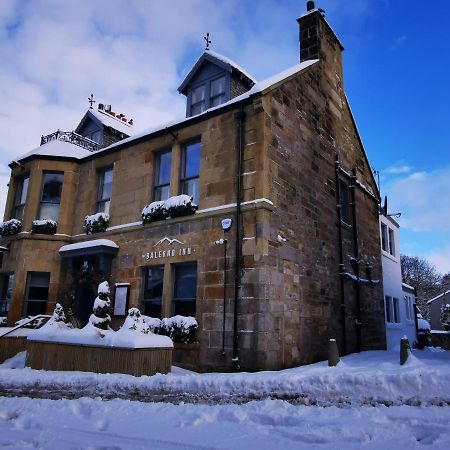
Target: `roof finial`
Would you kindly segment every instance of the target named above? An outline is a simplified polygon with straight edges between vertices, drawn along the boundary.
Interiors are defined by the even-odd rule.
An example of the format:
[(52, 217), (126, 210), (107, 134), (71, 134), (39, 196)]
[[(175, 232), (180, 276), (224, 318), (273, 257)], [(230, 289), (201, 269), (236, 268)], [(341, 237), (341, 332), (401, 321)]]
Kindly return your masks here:
[(90, 109), (93, 109), (92, 105), (94, 104), (92, 103), (95, 103), (94, 97), (92, 93), (90, 97), (88, 97), (88, 101), (90, 104)]
[(204, 35), (204, 39), (206, 42), (206, 46), (205, 50), (209, 50), (209, 46), (212, 42), (213, 41), (209, 40), (209, 35), (210, 35), (208, 31), (205, 37)]

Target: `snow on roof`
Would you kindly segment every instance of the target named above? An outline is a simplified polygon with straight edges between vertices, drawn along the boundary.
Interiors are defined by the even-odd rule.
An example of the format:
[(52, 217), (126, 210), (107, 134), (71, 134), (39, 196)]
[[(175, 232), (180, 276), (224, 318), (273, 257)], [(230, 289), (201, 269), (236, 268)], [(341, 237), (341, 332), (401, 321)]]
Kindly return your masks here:
[(402, 282), (402, 287), (409, 289), (414, 290), (414, 287), (406, 283)]
[[(164, 130), (165, 129), (185, 123), (196, 120), (209, 112), (219, 110), (233, 104), (247, 99), (254, 95), (265, 91), (270, 88), (274, 87), (279, 83), (299, 73), (319, 61), (317, 60), (309, 60), (293, 66), (271, 77), (256, 83), (251, 89), (243, 94), (232, 99), (227, 102), (211, 108), (195, 116), (170, 121), (164, 124), (160, 124), (154, 127), (146, 129), (127, 138), (119, 141), (111, 145), (93, 153), (72, 144), (63, 143), (72, 146), (76, 149), (72, 154), (47, 153), (53, 156), (71, 156), (78, 159), (82, 159), (89, 156), (95, 155), (99, 155), (120, 145), (131, 143), (135, 140)], [(27, 156), (36, 155), (41, 155), (42, 148), (51, 143), (51, 142), (34, 150), (19, 158), (19, 161)], [(117, 120), (111, 117), (114, 122), (118, 122)], [(106, 116), (96, 111), (96, 113)], [(94, 109), (89, 111), (93, 113)], [(60, 141), (51, 141), (56, 142), (60, 143)]]
[(78, 249), (95, 247), (104, 246), (115, 248), (119, 248), (119, 246), (114, 242), (110, 240), (106, 239), (95, 239), (97, 240), (92, 240), (75, 243), (62, 246), (59, 251), (61, 253), (69, 251)]
[(450, 290), (448, 290), (444, 292), (431, 299), (427, 301), (427, 304), (429, 304), (433, 302), (438, 299), (439, 299), (444, 296), (446, 296), (450, 294)]
[(131, 137), (133, 130), (132, 126), (125, 122), (108, 114), (97, 110), (91, 109), (87, 111), (92, 114), (96, 118), (105, 126), (112, 128), (127, 135)]
[(206, 110), (200, 114), (178, 120), (171, 121), (161, 125), (147, 129), (126, 139), (119, 141), (107, 147), (100, 150), (96, 154), (109, 150), (119, 145), (132, 142), (137, 139), (163, 130), (167, 128), (189, 122), (195, 120), (209, 112), (222, 109), (230, 105), (249, 98), (270, 88), (274, 87), (279, 83), (297, 74), (312, 65), (318, 62), (320, 60), (308, 60), (296, 65), (262, 81), (258, 82), (248, 91), (224, 103)]
[(208, 54), (221, 61), (227, 64), (228, 64), (243, 74), (248, 78), (255, 83), (258, 81), (252, 77), (248, 72), (232, 60), (214, 51), (208, 49), (203, 53)]
[(81, 159), (84, 157), (92, 154), (92, 152), (72, 143), (59, 140), (53, 140), (36, 148), (17, 158), (18, 161), (22, 160), (30, 156), (35, 155), (43, 156), (66, 157), (72, 157), (77, 159)]

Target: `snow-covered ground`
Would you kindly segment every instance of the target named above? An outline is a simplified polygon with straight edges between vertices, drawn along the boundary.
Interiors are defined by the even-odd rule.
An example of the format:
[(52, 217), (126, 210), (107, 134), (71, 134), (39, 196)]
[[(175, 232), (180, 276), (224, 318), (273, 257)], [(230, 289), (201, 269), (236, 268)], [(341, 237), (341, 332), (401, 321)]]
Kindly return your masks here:
[[(267, 449), (280, 447), (302, 449), (392, 449), (421, 448), (450, 449), (450, 352), (428, 350), (416, 351), (406, 366), (399, 366), (397, 352), (369, 352), (345, 357), (338, 367), (330, 368), (323, 363), (277, 372), (265, 372), (250, 374), (196, 374), (177, 369), (172, 374), (138, 378), (125, 375), (99, 375), (87, 373), (46, 372), (23, 369), (23, 356), (19, 356), (0, 366), (0, 393), (8, 396), (0, 398), (0, 448), (89, 449), (181, 449), (202, 448), (215, 449), (230, 448)], [(33, 396), (68, 397), (58, 399), (28, 398)], [(144, 402), (125, 400), (126, 396), (148, 400)], [(172, 402), (147, 402), (154, 399), (167, 400)], [(72, 398), (83, 395), (92, 397)], [(259, 401), (246, 401), (253, 398)]]

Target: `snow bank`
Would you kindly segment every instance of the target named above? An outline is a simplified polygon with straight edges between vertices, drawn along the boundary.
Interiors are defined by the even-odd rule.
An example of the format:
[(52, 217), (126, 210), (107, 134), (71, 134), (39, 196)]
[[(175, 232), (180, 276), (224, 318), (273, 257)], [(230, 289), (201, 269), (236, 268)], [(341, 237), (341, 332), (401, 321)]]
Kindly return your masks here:
[(37, 330), (32, 330), (28, 335), (28, 339), (32, 341), (51, 342), (88, 345), (105, 347), (128, 348), (132, 349), (141, 348), (173, 348), (173, 343), (169, 337), (156, 335), (151, 333), (147, 334), (139, 333), (129, 330), (123, 328), (117, 332), (110, 330), (102, 330), (95, 327), (89, 322), (83, 329), (65, 329), (48, 327)]
[[(105, 375), (79, 372), (47, 372), (28, 369), (20, 370), (5, 369), (0, 365), (0, 388), (3, 392), (36, 391), (52, 392), (60, 396), (61, 391), (74, 396), (130, 397), (152, 401), (241, 402), (269, 397), (287, 399), (299, 404), (328, 406), (368, 405), (386, 404), (391, 405), (430, 405), (450, 404), (450, 352), (412, 351), (417, 360), (400, 367), (397, 353), (388, 351), (374, 351), (351, 355), (342, 358), (338, 366), (329, 368), (326, 361), (315, 364), (280, 371), (251, 373), (215, 373), (183, 375), (161, 375), (136, 377), (116, 374)], [(130, 332), (142, 338), (149, 336), (141, 333)]]

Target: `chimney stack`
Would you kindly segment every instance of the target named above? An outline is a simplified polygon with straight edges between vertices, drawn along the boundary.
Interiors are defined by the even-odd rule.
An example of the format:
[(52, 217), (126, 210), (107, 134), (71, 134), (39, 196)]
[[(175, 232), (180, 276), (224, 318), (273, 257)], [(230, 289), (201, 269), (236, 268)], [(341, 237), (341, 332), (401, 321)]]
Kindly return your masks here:
[(314, 1), (308, 1), (306, 5), (307, 11), (297, 19), (300, 29), (299, 33), (300, 43), (300, 62), (317, 59), (324, 61), (328, 59), (334, 60), (337, 53), (338, 59), (341, 59), (341, 53), (344, 49), (336, 35), (327, 22), (324, 16), (324, 12), (321, 8), (316, 9)]

